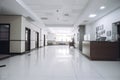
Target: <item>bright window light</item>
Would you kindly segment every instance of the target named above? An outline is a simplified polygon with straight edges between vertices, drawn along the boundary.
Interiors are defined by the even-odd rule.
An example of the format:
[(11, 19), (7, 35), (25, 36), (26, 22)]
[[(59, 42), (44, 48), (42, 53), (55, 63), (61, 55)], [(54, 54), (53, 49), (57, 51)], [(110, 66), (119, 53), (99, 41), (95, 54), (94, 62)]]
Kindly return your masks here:
[(72, 36), (70, 35), (60, 34), (58, 35), (57, 33), (56, 37), (56, 41), (69, 42), (71, 41)]
[(94, 14), (90, 14), (89, 17), (92, 18), (96, 17), (98, 15)]
[(105, 6), (101, 6), (100, 8), (101, 10), (105, 9)]

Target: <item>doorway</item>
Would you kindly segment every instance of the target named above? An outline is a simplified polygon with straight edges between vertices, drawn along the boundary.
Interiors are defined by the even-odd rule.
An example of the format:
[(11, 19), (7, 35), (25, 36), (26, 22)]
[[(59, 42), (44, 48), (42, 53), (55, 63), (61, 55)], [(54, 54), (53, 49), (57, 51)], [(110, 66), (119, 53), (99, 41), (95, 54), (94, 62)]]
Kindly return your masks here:
[(10, 47), (10, 24), (0, 24), (0, 54), (6, 54), (10, 53), (10, 49), (9, 51)]
[(30, 41), (31, 30), (27, 28), (25, 30), (25, 51), (30, 51), (30, 43), (31, 39)]
[(44, 37), (43, 41), (44, 40), (43, 44), (45, 47), (46, 41), (46, 37), (44, 33)]
[(119, 56), (118, 56), (120, 60), (120, 21), (113, 23), (113, 26), (112, 30), (113, 28), (112, 34), (113, 32), (113, 39), (116, 39), (114, 40), (118, 42), (119, 52)]
[(120, 22), (118, 22), (116, 23), (117, 29), (118, 38), (119, 48), (119, 59), (120, 57)]
[(39, 48), (39, 33), (38, 32), (34, 33), (36, 34), (36, 38), (35, 43), (36, 48)]

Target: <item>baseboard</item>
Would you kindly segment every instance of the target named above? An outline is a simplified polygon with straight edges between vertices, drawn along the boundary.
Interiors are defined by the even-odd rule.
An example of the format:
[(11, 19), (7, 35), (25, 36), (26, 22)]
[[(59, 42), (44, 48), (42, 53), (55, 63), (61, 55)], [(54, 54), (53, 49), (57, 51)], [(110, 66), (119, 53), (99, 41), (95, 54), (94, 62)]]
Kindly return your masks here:
[(10, 55), (5, 55), (7, 56), (0, 57), (0, 60), (6, 59), (12, 56)]
[(33, 51), (38, 49), (40, 48), (34, 48), (29, 51), (19, 52), (15, 52), (9, 54), (11, 55), (20, 55), (32, 52)]
[(18, 55), (22, 55), (29, 52), (13, 52), (9, 54), (12, 56)]
[[(29, 53), (40, 48), (44, 47), (45, 46), (41, 46), (38, 48), (34, 48), (29, 51), (19, 52), (11, 52), (7, 54), (11, 56), (10, 57), (18, 55), (21, 55)], [(8, 57), (7, 56), (7, 58), (8, 58)], [(0, 60), (1, 60), (1, 59), (0, 58)]]

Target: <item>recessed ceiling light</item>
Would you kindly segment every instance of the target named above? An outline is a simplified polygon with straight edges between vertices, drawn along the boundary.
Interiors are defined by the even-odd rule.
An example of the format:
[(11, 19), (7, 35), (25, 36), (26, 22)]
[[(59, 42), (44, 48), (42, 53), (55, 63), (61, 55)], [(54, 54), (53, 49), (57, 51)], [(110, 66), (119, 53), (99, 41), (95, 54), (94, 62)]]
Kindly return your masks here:
[(101, 6), (100, 8), (101, 10), (105, 9), (105, 6)]
[(89, 17), (92, 18), (96, 17), (98, 15), (94, 14), (90, 14)]

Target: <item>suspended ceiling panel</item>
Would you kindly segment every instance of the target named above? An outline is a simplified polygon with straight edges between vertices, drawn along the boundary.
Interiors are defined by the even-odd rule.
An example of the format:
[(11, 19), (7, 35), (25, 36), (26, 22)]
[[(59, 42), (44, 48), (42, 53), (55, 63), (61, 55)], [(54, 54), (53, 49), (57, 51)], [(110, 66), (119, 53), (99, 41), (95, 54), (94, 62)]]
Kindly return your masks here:
[(84, 9), (87, 5), (89, 0), (23, 0), (38, 16), (38, 17), (42, 19), (46, 25), (52, 24), (53, 26), (54, 24), (57, 25), (55, 24), (60, 25), (62, 24), (65, 25), (63, 24), (68, 25), (66, 24), (71, 25), (69, 24), (73, 25), (78, 18), (78, 17), (80, 14)]

